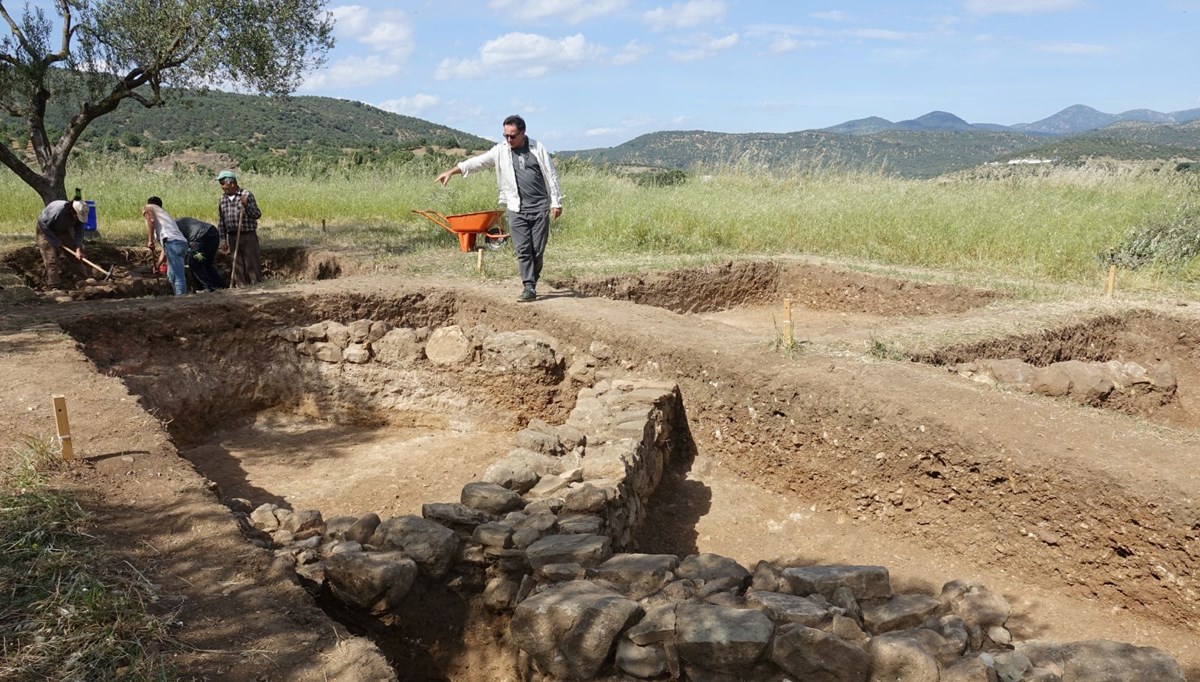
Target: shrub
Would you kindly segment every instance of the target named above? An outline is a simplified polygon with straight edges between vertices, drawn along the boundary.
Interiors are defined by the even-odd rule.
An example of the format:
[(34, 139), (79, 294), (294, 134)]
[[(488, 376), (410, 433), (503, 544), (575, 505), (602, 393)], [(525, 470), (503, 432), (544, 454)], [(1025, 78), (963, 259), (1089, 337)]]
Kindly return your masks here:
[(1135, 269), (1148, 265), (1171, 267), (1182, 267), (1200, 254), (1200, 205), (1189, 202), (1181, 205), (1172, 215), (1150, 218), (1132, 229), (1120, 245), (1101, 254), (1098, 259), (1105, 264), (1114, 264), (1124, 268)]

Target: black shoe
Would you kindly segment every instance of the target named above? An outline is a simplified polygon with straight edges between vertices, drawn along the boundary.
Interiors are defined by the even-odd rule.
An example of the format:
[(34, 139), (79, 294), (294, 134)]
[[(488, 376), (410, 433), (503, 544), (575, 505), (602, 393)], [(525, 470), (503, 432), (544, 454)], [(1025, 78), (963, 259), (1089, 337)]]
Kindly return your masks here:
[(532, 302), (536, 300), (537, 296), (536, 291), (532, 288), (527, 287), (523, 291), (518, 298), (518, 302)]

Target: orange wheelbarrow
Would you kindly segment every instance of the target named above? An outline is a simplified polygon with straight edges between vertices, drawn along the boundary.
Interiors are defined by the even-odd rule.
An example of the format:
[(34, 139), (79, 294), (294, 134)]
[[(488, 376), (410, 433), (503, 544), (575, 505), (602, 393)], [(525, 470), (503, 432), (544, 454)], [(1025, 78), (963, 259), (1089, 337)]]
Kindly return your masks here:
[(413, 212), (424, 217), (457, 236), (462, 253), (475, 250), (476, 236), (482, 236), (487, 247), (493, 249), (498, 248), (509, 235), (503, 233), (499, 224), (506, 210), (485, 211), (465, 214), (446, 216), (433, 211), (413, 210)]

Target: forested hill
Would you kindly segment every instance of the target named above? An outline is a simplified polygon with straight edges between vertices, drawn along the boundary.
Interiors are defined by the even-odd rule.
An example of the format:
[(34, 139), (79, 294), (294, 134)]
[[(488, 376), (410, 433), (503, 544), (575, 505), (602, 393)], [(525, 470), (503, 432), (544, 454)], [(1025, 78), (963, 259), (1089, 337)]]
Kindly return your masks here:
[(605, 164), (685, 169), (701, 166), (741, 166), (780, 169), (820, 166), (862, 170), (883, 170), (910, 177), (931, 177), (950, 171), (970, 167), (1040, 143), (1040, 139), (1026, 134), (1005, 132), (913, 131), (892, 130), (866, 135), (850, 135), (813, 131), (778, 134), (730, 134), (700, 131), (676, 131), (651, 133), (612, 148), (566, 152), (562, 154)]
[(278, 149), (306, 146), (348, 148), (398, 143), (408, 146), (428, 144), (473, 149), (490, 147), (493, 143), (479, 137), (420, 119), (388, 112), (360, 102), (326, 97), (300, 96), (277, 98), (212, 91), (201, 95), (177, 92), (168, 94), (171, 100), (167, 107), (148, 109), (128, 99), (114, 112), (95, 121), (90, 128), (90, 137), (117, 136), (133, 133), (163, 142), (190, 139), (198, 142), (250, 140), (261, 146)]
[(774, 169), (825, 167), (886, 172), (908, 177), (927, 178), (991, 162), (1025, 158), (1052, 159), (1069, 162), (1092, 158), (1136, 160), (1200, 159), (1200, 120), (1174, 125), (1124, 122), (1077, 135), (1051, 138), (1015, 132), (976, 130), (886, 130), (865, 134), (847, 134), (813, 130), (781, 134), (731, 134), (700, 131), (674, 131), (650, 133), (611, 148), (561, 152), (562, 156), (579, 158), (607, 165), (691, 170), (700, 167), (739, 166)]
[[(117, 110), (92, 122), (77, 146), (78, 152), (97, 151), (127, 154), (148, 162), (191, 150), (224, 154), (244, 168), (273, 169), (351, 164), (405, 162), (422, 153), (448, 153), (454, 156), (491, 147), (494, 143), (477, 136), (417, 118), (396, 114), (359, 102), (325, 97), (299, 96), (280, 98), (212, 91), (201, 93), (165, 90), (166, 107), (147, 108), (132, 100), (124, 100)], [(26, 148), (28, 133), (22, 122), (0, 118), (0, 139), (5, 135), (19, 148)], [(61, 129), (66, 119), (66, 111), (48, 111), (49, 127)]]

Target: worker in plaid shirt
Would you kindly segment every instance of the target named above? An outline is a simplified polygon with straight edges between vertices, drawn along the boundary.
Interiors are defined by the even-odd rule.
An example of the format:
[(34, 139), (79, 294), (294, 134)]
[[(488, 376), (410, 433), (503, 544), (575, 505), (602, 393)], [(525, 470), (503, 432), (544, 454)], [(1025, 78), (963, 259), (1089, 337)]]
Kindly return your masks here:
[(222, 239), (221, 250), (233, 254), (231, 279), (232, 285), (243, 286), (260, 282), (262, 278), (257, 231), (257, 225), (261, 212), (251, 192), (239, 187), (236, 175), (233, 171), (225, 170), (218, 174), (217, 179), (223, 193), (219, 201), (219, 231)]

